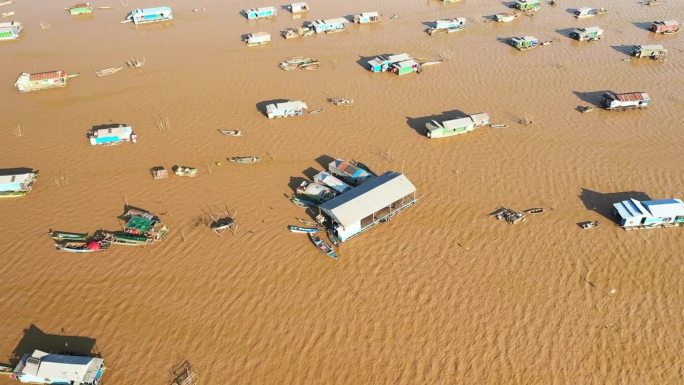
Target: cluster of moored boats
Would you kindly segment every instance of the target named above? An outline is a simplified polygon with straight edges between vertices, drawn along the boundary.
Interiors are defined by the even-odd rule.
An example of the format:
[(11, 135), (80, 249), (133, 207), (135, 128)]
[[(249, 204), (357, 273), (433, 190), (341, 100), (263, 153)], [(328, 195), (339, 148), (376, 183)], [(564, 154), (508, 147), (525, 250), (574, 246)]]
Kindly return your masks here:
[(98, 230), (93, 234), (50, 230), (49, 235), (55, 242), (56, 250), (74, 253), (89, 253), (109, 250), (112, 245), (140, 246), (149, 245), (164, 238), (168, 232), (168, 228), (161, 221), (159, 217), (144, 210), (126, 206), (124, 214), (120, 218), (124, 220), (123, 231), (114, 231)]

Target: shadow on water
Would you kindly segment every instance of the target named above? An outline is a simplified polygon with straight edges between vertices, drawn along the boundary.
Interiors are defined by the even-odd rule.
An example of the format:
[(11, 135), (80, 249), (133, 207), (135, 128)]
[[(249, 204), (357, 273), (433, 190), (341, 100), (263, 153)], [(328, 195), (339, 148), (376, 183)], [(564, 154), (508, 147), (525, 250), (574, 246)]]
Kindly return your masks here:
[(650, 198), (645, 192), (632, 191), (609, 193), (603, 193), (582, 188), (579, 198), (587, 209), (595, 212), (611, 220), (615, 220), (612, 214), (613, 204), (632, 198), (641, 201), (650, 200)]
[(256, 109), (260, 112), (265, 116), (268, 116), (266, 109), (266, 106), (270, 104), (283, 103), (290, 101), (286, 99), (274, 99), (272, 100), (268, 100), (260, 102), (256, 104)]
[(335, 158), (328, 155), (322, 155), (318, 157), (314, 160), (325, 170), (327, 170), (330, 163), (335, 160)]
[(634, 50), (635, 46), (633, 45), (614, 45), (616, 46), (611, 46), (615, 51), (619, 52), (628, 56), (631, 56), (631, 52)]
[(604, 98), (603, 95), (607, 93), (612, 93), (612, 91), (605, 90), (603, 91), (594, 91), (588, 92), (572, 91), (578, 98), (584, 102), (591, 104), (597, 107), (601, 107)]
[(9, 360), (12, 366), (16, 366), (24, 354), (30, 354), (35, 350), (39, 350), (50, 353), (91, 356), (100, 357), (99, 353), (96, 346), (96, 340), (88, 337), (60, 335), (45, 333), (32, 323), (24, 332), (23, 336), (15, 348)]
[(570, 37), (570, 34), (576, 29), (574, 28), (565, 28), (563, 29), (556, 29), (555, 32), (561, 35), (566, 37)]
[(638, 28), (643, 30), (650, 31), (651, 23), (649, 22), (633, 22), (632, 24)]
[(420, 136), (425, 136), (426, 129), (425, 124), (433, 120), (440, 122), (443, 121), (461, 118), (469, 116), (462, 111), (458, 110), (452, 110), (450, 111), (446, 111), (441, 114), (415, 118), (410, 117), (406, 117), (407, 122), (408, 126), (415, 130)]

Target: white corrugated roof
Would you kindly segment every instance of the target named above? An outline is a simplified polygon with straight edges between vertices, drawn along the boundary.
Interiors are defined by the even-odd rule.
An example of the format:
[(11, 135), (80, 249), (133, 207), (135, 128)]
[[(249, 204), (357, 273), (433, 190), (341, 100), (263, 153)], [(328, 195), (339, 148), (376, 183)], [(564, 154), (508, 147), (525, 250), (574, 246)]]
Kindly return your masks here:
[(361, 185), (326, 202), (319, 206), (322, 210), (332, 217), (344, 227), (350, 226), (360, 221), (364, 218), (378, 211), (396, 201), (415, 192), (416, 188), (408, 179), (405, 175), (395, 172), (388, 172), (384, 174), (368, 180)]
[(662, 218), (667, 217), (684, 216), (684, 203), (679, 199), (662, 199), (664, 200), (648, 201), (643, 201), (641, 202), (648, 210), (654, 217), (658, 217)]
[(31, 181), (35, 174), (33, 173), (26, 173), (22, 174), (0, 175), (0, 184), (11, 183), (26, 183)]
[(22, 371), (22, 374), (32, 375), (36, 377), (45, 378), (53, 381), (58, 380), (68, 380), (76, 383), (87, 382), (91, 382), (94, 378), (88, 378), (94, 376), (92, 369), (98, 368), (104, 361), (100, 358), (80, 356), (71, 356), (55, 354), (48, 354), (39, 350), (35, 350), (31, 356), (27, 357), (27, 364)]

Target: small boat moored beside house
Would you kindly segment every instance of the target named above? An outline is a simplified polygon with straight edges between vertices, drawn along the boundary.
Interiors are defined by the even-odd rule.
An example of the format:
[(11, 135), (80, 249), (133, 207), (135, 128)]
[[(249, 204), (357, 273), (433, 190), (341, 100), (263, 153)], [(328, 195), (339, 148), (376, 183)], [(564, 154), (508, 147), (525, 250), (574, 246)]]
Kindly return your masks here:
[(623, 111), (629, 109), (638, 109), (647, 108), (650, 102), (650, 99), (647, 93), (643, 92), (631, 92), (629, 93), (623, 93), (619, 94), (613, 93), (605, 93), (603, 96), (603, 100), (602, 104), (605, 109)]
[(25, 73), (20, 74), (15, 83), (15, 85), (20, 92), (27, 92), (59, 87), (65, 87), (67, 84), (67, 80), (69, 77), (66, 72), (62, 70), (54, 71), (33, 74)]
[(581, 28), (573, 30), (570, 34), (570, 37), (576, 40), (581, 41), (595, 41), (599, 40), (603, 37), (604, 30), (598, 27), (589, 27), (585, 28)]
[(304, 110), (309, 109), (306, 103), (302, 101), (287, 101), (289, 102), (276, 103), (270, 104), (266, 106), (266, 114), (269, 119), (280, 118), (285, 117), (296, 116), (300, 116), (304, 114)]
[(19, 22), (13, 21), (11, 22), (4, 22), (0, 23), (0, 41), (7, 40), (14, 40), (20, 38), (20, 33), (23, 28), (22, 24)]
[(346, 182), (353, 186), (357, 186), (374, 177), (374, 175), (353, 163), (339, 159), (330, 162), (328, 166), (329, 172), (333, 175), (340, 178)]
[(135, 134), (130, 126), (121, 124), (115, 124), (107, 127), (97, 128), (88, 133), (88, 138), (91, 145), (113, 145), (126, 142), (137, 143), (137, 135)]
[(516, 8), (519, 10), (524, 11), (536, 11), (540, 10), (541, 6), (541, 0), (516, 0), (514, 6)]
[(322, 171), (314, 176), (313, 179), (314, 182), (330, 187), (338, 193), (343, 193), (351, 189), (351, 186), (329, 173), (330, 172)]
[(245, 16), (246, 14), (247, 19), (251, 20), (262, 19), (272, 18), (277, 16), (277, 9), (274, 7), (264, 7), (260, 8), (255, 8), (244, 10)]
[(379, 13), (380, 12), (364, 12), (362, 13), (353, 15), (352, 19), (354, 23), (360, 24), (375, 23), (381, 21), (382, 17)]
[(673, 226), (684, 226), (684, 204), (681, 199), (668, 199), (645, 201), (640, 201), (633, 199), (630, 199), (613, 204), (612, 214), (616, 217), (619, 225), (625, 229), (644, 228), (666, 227)]
[(336, 238), (343, 242), (377, 225), (388, 221), (397, 214), (412, 206), (417, 202), (415, 188), (405, 175), (395, 172), (387, 172), (381, 175), (369, 179), (359, 186), (337, 196), (319, 206), (320, 213), (326, 220), (328, 228)]
[(70, 14), (71, 15), (73, 15), (92, 14), (93, 10), (91, 3), (80, 3), (74, 5), (67, 9)]
[(431, 36), (440, 33), (448, 33), (460, 31), (464, 29), (466, 22), (465, 18), (460, 17), (458, 18), (448, 19), (444, 19), (436, 20), (431, 28), (427, 29), (427, 33)]
[(510, 45), (519, 50), (528, 50), (536, 47), (540, 44), (538, 39), (532, 36), (524, 36), (522, 37), (514, 37), (509, 39), (508, 42)]
[(90, 385), (98, 385), (105, 369), (103, 358), (72, 355), (65, 355), (48, 353), (38, 350), (34, 350), (31, 354), (25, 353), (22, 357), (12, 373), (12, 377), (21, 382), (26, 383), (53, 384)]
[(316, 20), (312, 22), (307, 26), (313, 29), (317, 33), (330, 33), (339, 32), (347, 29), (350, 23), (346, 18), (341, 17), (339, 18), (328, 19), (322, 20)]
[(680, 28), (679, 22), (675, 20), (667, 20), (665, 21), (656, 21), (651, 24), (649, 30), (655, 33), (662, 34), (673, 34), (678, 32)]
[(0, 198), (9, 197), (18, 197), (26, 195), (32, 188), (38, 177), (38, 172), (10, 173), (3, 172), (3, 170), (0, 170)]
[(504, 23), (511, 22), (516, 19), (519, 15), (518, 13), (503, 13), (501, 14), (497, 14), (494, 16), (494, 20), (498, 22), (502, 22)]
[(607, 13), (607, 9), (603, 8), (599, 8), (583, 7), (575, 10), (574, 15), (574, 17), (579, 18), (593, 17), (599, 15)]
[(642, 58), (661, 59), (665, 57), (668, 51), (661, 45), (644, 45), (642, 46), (635, 46), (631, 53), (631, 55), (638, 58)]
[(434, 120), (430, 122), (426, 123), (426, 136), (429, 138), (439, 138), (458, 135), (472, 131), (477, 128), (489, 124), (489, 116), (485, 113), (480, 113), (465, 117), (446, 121), (440, 123)]
[(308, 200), (313, 201), (317, 203), (322, 203), (329, 200), (333, 198), (337, 195), (335, 191), (329, 187), (315, 182), (302, 181), (300, 185), (296, 188), (296, 193)]
[(255, 32), (257, 33), (248, 34), (245, 40), (247, 46), (253, 46), (269, 44), (271, 41), (271, 35), (266, 32)]
[(125, 21), (133, 21), (136, 25), (148, 23), (168, 21), (173, 19), (172, 9), (166, 5), (161, 7), (150, 8), (140, 9), (136, 9), (130, 12), (127, 16)]
[(305, 2), (298, 2), (296, 3), (291, 3), (288, 8), (289, 8), (290, 12), (294, 14), (307, 12), (309, 11), (309, 7), (307, 3)]

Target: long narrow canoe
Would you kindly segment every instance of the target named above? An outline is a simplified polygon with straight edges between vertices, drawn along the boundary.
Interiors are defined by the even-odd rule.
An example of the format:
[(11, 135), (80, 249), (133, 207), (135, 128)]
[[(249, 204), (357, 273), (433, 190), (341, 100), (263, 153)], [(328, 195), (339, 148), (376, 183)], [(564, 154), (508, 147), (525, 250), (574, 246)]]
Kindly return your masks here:
[(308, 233), (309, 236), (311, 240), (318, 249), (328, 256), (334, 259), (337, 259), (338, 257), (332, 246), (323, 240), (312, 233)]
[(289, 231), (297, 233), (315, 233), (320, 231), (321, 230), (317, 227), (306, 227), (291, 225), (288, 226)]
[(50, 231), (49, 234), (50, 237), (55, 240), (81, 241), (85, 241), (88, 237), (88, 233), (78, 233), (58, 231)]

